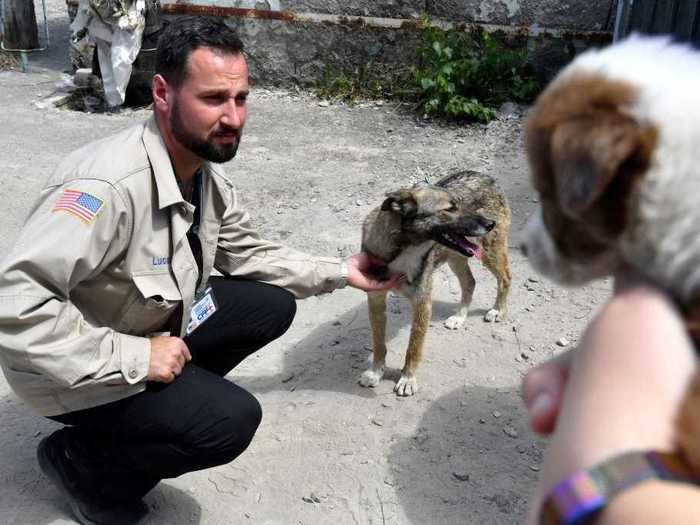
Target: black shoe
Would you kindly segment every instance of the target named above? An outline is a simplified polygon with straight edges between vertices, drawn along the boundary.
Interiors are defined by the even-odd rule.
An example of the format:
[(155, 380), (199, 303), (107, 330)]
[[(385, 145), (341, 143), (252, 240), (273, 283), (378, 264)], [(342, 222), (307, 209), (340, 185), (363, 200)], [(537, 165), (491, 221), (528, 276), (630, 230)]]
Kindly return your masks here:
[(62, 429), (41, 440), (37, 449), (37, 457), (41, 469), (51, 480), (68, 501), (71, 510), (78, 522), (84, 525), (136, 525), (148, 514), (148, 506), (141, 501), (125, 503), (118, 505), (108, 505), (98, 502), (81, 489), (76, 471), (72, 468), (66, 455), (63, 440)]

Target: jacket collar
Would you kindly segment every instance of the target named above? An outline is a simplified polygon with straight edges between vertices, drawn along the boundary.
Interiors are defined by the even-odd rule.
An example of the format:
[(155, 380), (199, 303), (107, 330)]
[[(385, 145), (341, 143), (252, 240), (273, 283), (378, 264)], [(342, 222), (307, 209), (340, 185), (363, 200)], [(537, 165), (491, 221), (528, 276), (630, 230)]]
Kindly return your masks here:
[[(177, 203), (185, 202), (178, 186), (177, 181), (167, 149), (161, 135), (154, 115), (145, 124), (142, 140), (151, 165), (157, 189), (159, 210)], [(205, 189), (208, 185), (208, 177), (211, 167), (206, 161), (201, 168)]]

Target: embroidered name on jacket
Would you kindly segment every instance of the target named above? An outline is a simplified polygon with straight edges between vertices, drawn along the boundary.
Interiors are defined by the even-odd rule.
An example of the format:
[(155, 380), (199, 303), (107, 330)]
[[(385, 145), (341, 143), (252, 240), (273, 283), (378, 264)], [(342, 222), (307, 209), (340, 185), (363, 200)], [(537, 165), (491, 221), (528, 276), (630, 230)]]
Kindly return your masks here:
[(104, 201), (88, 193), (76, 190), (66, 189), (59, 198), (52, 209), (53, 212), (64, 211), (77, 217), (86, 223), (92, 222), (103, 207)]

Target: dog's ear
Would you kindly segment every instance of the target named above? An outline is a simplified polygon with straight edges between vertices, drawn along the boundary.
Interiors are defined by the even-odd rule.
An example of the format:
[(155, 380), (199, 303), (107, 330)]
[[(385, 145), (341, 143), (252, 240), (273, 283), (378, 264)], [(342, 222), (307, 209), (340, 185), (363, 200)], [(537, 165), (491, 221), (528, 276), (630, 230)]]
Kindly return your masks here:
[(611, 113), (604, 118), (600, 115), (561, 124), (554, 131), (551, 140), (551, 156), (558, 200), (563, 212), (573, 217), (578, 217), (600, 199), (613, 180), (624, 172), (626, 167), (631, 167), (638, 172), (646, 168), (650, 159), (656, 136), (655, 129), (642, 126), (627, 116), (617, 113)]
[(406, 189), (388, 193), (385, 200), (381, 206), (381, 211), (389, 211), (398, 213), (405, 217), (415, 215), (417, 208), (417, 204), (412, 192)]

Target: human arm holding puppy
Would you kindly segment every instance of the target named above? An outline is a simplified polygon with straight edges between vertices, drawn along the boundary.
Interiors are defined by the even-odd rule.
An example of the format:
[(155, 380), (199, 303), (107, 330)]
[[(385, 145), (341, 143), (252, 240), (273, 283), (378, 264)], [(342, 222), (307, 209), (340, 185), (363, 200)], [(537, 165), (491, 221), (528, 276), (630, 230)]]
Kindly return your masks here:
[[(614, 295), (586, 330), (580, 347), (553, 361), (532, 369), (524, 379), (523, 392), (534, 431), (551, 435), (538, 490), (532, 501), (528, 525), (537, 524), (542, 502), (556, 484), (583, 468), (587, 468), (625, 452), (651, 449), (665, 451), (674, 450), (675, 418), (688, 384), (697, 368), (697, 359), (681, 318), (670, 300), (656, 288), (639, 282), (618, 282)], [(596, 524), (621, 524), (700, 523), (700, 490), (691, 484), (653, 480), (637, 484), (617, 494), (597, 517)]]

